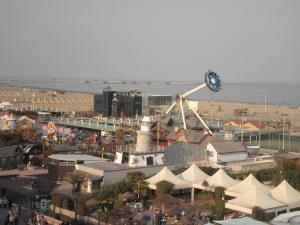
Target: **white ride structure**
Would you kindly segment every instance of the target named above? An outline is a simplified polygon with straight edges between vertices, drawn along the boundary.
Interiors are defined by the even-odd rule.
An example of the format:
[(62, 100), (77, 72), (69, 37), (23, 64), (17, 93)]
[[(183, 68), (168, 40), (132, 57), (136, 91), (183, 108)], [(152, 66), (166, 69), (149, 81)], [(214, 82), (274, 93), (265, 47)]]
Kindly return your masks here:
[(175, 106), (179, 104), (181, 112), (182, 120), (184, 129), (186, 130), (187, 128), (185, 118), (184, 109), (183, 105), (185, 102), (188, 106), (200, 121), (206, 130), (212, 135), (214, 134), (212, 132), (202, 118), (190, 103), (188, 99), (188, 97), (197, 92), (207, 87), (211, 90), (215, 92), (221, 91), (222, 85), (221, 81), (218, 75), (214, 72), (210, 70), (209, 71), (205, 73), (205, 83), (202, 84), (183, 94), (177, 96), (176, 98), (172, 104), (168, 109), (166, 112), (167, 115)]

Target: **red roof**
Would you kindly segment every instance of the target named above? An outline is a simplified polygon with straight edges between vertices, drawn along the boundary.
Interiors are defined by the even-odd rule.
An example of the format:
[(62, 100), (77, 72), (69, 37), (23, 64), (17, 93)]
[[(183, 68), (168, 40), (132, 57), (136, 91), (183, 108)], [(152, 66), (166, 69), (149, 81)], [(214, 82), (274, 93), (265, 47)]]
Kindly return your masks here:
[(261, 121), (255, 120), (253, 120), (249, 122), (258, 128), (264, 128), (265, 126), (265, 124)]

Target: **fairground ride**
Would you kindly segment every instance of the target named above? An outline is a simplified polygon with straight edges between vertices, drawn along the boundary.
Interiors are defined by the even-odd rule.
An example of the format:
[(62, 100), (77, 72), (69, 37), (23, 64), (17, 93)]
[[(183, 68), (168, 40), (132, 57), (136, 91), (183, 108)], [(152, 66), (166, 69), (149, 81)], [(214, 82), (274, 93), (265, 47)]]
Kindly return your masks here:
[(212, 135), (214, 134), (212, 132), (202, 118), (197, 112), (193, 106), (189, 103), (188, 97), (197, 92), (207, 87), (212, 91), (214, 92), (218, 92), (220, 91), (222, 87), (222, 83), (217, 73), (214, 72), (210, 70), (209, 71), (205, 73), (204, 77), (205, 83), (199, 85), (191, 90), (184, 93), (185, 94), (178, 95), (172, 104), (168, 109), (165, 114), (171, 113), (170, 112), (174, 107), (179, 105), (184, 129), (186, 130), (187, 128), (185, 118), (185, 114), (183, 104), (186, 103), (188, 107), (196, 116), (200, 121), (206, 130)]

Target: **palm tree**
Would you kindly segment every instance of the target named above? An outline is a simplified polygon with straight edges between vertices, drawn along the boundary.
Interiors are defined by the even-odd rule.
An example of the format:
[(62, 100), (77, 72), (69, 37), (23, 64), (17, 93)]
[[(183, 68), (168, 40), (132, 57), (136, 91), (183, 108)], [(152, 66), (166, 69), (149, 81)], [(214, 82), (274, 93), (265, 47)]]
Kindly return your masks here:
[(149, 188), (148, 187), (148, 186), (145, 181), (140, 180), (138, 181), (137, 181), (133, 187), (133, 191), (136, 195), (137, 193), (137, 198), (140, 199), (140, 197), (143, 198), (147, 196)]
[(210, 186), (207, 180), (205, 180), (202, 182), (202, 186), (204, 186), (206, 191), (208, 192), (207, 195), (208, 199), (207, 203), (208, 201), (208, 206), (209, 212), (211, 210), (210, 197), (211, 196), (210, 193)]

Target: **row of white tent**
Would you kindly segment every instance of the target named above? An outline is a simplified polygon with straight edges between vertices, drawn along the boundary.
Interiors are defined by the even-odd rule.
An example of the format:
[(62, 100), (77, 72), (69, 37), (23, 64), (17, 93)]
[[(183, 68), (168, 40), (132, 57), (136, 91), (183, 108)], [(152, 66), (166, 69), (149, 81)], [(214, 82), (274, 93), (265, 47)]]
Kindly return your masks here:
[(165, 167), (155, 175), (145, 180), (151, 189), (156, 189), (156, 184), (162, 181), (167, 181), (174, 184), (174, 189), (184, 189), (186, 188), (208, 190), (212, 191), (217, 187), (221, 187), (225, 188), (225, 195), (234, 197), (234, 199), (227, 201), (225, 205), (226, 208), (241, 212), (248, 214), (252, 214), (252, 209), (257, 206), (265, 210), (266, 213), (276, 213), (282, 211), (287, 211), (300, 207), (300, 193), (290, 185), (285, 180), (275, 188), (269, 185), (262, 184), (251, 174), (242, 181), (234, 179), (227, 174), (223, 169), (219, 169), (214, 175), (209, 176), (199, 169), (197, 165), (193, 164), (186, 170), (182, 173), (176, 176), (166, 167)]

